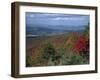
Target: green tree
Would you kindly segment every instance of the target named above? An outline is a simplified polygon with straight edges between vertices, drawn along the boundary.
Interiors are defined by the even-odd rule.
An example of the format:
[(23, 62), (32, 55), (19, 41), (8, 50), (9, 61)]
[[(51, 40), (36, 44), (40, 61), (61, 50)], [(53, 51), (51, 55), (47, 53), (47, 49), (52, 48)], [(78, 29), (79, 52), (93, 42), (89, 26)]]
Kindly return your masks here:
[(32, 66), (33, 61), (32, 60), (31, 56), (27, 55), (26, 56), (26, 68), (28, 66)]
[(42, 57), (47, 60), (51, 58), (53, 59), (55, 56), (56, 52), (52, 44), (51, 43), (47, 43), (43, 45), (42, 52)]

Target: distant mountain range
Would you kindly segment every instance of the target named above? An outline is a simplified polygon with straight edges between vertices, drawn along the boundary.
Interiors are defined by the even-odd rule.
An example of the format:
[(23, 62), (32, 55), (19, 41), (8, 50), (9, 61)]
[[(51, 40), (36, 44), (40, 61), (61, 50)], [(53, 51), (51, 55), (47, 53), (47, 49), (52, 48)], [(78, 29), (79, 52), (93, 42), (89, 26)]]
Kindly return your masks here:
[(83, 31), (84, 30), (79, 30), (81, 29), (77, 30), (73, 29), (69, 30), (69, 29), (64, 30), (60, 29), (55, 29), (42, 27), (28, 27), (30, 26), (26, 27), (26, 37), (30, 37), (43, 36), (49, 36), (58, 35), (70, 32), (78, 32), (79, 33)]

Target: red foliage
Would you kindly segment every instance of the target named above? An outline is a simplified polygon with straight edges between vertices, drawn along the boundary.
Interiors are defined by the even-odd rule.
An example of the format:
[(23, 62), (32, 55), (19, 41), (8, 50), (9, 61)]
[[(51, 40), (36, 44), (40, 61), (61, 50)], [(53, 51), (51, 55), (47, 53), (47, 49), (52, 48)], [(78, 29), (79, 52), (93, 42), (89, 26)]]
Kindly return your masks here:
[(88, 43), (89, 45), (88, 38), (87, 40), (84, 36), (80, 36), (76, 42), (73, 47), (74, 51), (78, 53), (84, 51), (88, 51), (88, 46), (89, 48)]

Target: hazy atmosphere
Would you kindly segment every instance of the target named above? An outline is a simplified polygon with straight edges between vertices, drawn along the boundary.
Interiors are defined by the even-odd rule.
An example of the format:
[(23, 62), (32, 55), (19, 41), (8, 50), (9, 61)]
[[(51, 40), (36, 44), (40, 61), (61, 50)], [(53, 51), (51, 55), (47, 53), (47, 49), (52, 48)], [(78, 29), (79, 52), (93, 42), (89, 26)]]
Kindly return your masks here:
[(26, 67), (43, 66), (50, 66), (67, 65), (76, 65), (89, 64), (89, 30), (90, 24), (89, 15), (82, 15), (68, 14), (50, 13), (42, 13), (26, 12), (26, 32)]
[(64, 30), (69, 29), (70, 30), (74, 29), (72, 30), (81, 29), (79, 30), (84, 29), (85, 29), (85, 24), (86, 26), (89, 22), (89, 16), (87, 15), (79, 15), (65, 14), (57, 14), (43, 13), (38, 13), (26, 12), (26, 21), (27, 27), (41, 27), (55, 29), (60, 29)]

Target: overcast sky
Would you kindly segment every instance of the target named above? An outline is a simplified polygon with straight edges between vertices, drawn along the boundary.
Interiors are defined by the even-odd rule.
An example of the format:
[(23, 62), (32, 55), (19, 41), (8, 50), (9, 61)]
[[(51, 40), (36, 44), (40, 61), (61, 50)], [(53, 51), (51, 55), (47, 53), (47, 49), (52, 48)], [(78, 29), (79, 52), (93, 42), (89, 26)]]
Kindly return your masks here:
[(73, 29), (71, 28), (76, 29), (84, 29), (85, 28), (84, 25), (88, 25), (89, 21), (89, 15), (81, 15), (67, 14), (62, 14), (50, 13), (52, 14), (48, 13), (40, 13), (26, 12), (26, 23), (28, 28), (28, 26), (35, 27), (43, 27), (55, 29)]

